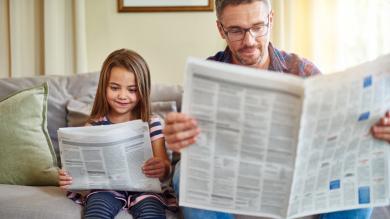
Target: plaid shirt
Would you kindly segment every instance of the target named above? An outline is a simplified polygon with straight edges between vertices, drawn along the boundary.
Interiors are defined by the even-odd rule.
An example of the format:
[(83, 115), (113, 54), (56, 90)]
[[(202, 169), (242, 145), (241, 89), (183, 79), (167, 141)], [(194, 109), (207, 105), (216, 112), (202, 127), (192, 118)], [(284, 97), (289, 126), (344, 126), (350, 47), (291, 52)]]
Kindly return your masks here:
[[(268, 52), (269, 50), (270, 64), (268, 70), (273, 71), (287, 73), (296, 75), (302, 77), (308, 77), (314, 75), (320, 74), (321, 73), (317, 67), (312, 63), (304, 58), (300, 58), (298, 55), (291, 53), (291, 54), (277, 49), (273, 47), (271, 43), (269, 43)], [(232, 55), (230, 49), (226, 47), (225, 51), (220, 51), (214, 56), (209, 57), (208, 60), (211, 60), (228, 63), (232, 63)]]

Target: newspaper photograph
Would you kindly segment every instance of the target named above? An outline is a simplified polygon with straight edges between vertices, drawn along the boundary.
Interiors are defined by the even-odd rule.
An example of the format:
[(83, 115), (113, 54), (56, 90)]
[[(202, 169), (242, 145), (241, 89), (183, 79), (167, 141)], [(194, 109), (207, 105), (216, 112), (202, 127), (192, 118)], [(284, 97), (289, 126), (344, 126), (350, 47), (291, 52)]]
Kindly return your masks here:
[(143, 174), (141, 169), (144, 162), (153, 156), (149, 132), (148, 123), (138, 120), (128, 122), (109, 125), (60, 128), (58, 131), (60, 153), (63, 169), (66, 170), (73, 179), (69, 189), (77, 190), (100, 189), (110, 189), (128, 191), (148, 191), (161, 192), (160, 180), (153, 178), (148, 178)]
[(182, 151), (180, 182), (180, 205), (184, 206), (244, 215), (278, 218), (296, 218), (326, 212), (366, 207), (389, 205), (389, 143), (381, 141), (374, 140), (369, 132), (370, 128), (390, 107), (390, 57), (343, 72), (304, 79), (294, 76), (233, 65), (190, 58), (187, 62), (182, 110), (197, 119), (201, 132), (196, 143)]

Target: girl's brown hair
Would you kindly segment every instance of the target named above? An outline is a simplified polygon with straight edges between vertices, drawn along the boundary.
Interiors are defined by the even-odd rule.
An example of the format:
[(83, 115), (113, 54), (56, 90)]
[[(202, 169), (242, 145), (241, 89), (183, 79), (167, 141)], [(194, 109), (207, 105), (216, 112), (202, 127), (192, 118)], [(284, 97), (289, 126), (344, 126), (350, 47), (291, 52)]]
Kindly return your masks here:
[(111, 71), (114, 67), (124, 68), (130, 72), (134, 73), (136, 81), (138, 92), (139, 98), (139, 102), (134, 110), (134, 115), (137, 115), (137, 118), (141, 119), (145, 122), (149, 122), (151, 114), (150, 103), (150, 74), (148, 66), (145, 60), (137, 53), (131, 50), (125, 49), (120, 49), (113, 52), (107, 57), (102, 66), (100, 74), (99, 82), (93, 106), (88, 122), (90, 123), (98, 119), (108, 115), (109, 111), (109, 105), (106, 96), (106, 91), (109, 82)]

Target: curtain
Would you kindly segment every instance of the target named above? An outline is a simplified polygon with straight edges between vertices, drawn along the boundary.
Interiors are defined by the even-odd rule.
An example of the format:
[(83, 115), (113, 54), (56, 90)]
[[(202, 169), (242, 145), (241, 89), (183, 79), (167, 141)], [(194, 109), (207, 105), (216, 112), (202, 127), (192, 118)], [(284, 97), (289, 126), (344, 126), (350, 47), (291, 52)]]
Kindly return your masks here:
[(87, 72), (87, 56), (85, 24), (85, 0), (0, 0), (0, 67), (0, 77), (21, 77), (41, 75), (59, 74), (63, 75), (68, 74)]
[(274, 11), (274, 21), (273, 28), (271, 36), (271, 40), (276, 47), (283, 50), (290, 52), (296, 53), (311, 60), (313, 56), (312, 51), (313, 44), (311, 34), (311, 22), (312, 12), (310, 8), (314, 1), (308, 0), (271, 0), (272, 7)]
[(307, 58), (312, 61), (319, 67), (322, 72), (327, 73), (338, 71), (375, 58), (384, 54), (390, 53), (390, 25), (387, 23), (390, 19), (390, 0), (292, 0), (272, 0), (273, 6), (275, 13), (275, 20), (272, 39), (276, 46), (287, 51), (296, 53)]

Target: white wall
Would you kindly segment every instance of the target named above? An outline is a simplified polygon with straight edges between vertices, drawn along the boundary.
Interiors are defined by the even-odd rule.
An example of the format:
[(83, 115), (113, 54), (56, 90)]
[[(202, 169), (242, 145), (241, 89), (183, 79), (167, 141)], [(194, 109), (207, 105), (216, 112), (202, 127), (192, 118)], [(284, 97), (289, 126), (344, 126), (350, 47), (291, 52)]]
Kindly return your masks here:
[(142, 55), (148, 63), (151, 70), (152, 82), (172, 84), (182, 84), (186, 58), (192, 56), (203, 58), (213, 55), (218, 51), (223, 50), (225, 46), (225, 42), (219, 37), (215, 22), (215, 12), (194, 12), (146, 13), (117, 13), (117, 1), (111, 0), (86, 0), (86, 17), (87, 39), (88, 71), (99, 71), (102, 63), (109, 53), (116, 49), (123, 48), (128, 48), (136, 51)]

